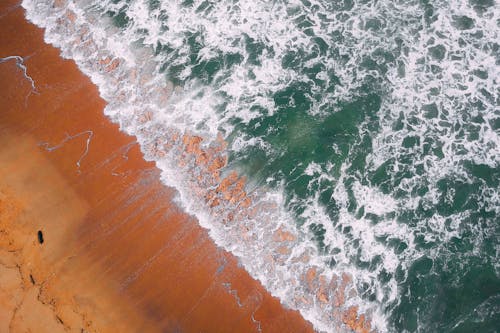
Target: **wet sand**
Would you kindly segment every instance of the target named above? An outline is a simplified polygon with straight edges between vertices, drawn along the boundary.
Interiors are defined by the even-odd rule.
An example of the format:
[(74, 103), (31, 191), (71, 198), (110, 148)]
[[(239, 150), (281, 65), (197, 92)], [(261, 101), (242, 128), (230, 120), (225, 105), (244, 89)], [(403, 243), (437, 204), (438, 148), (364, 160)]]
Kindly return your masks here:
[[(0, 58), (19, 56), (25, 60), (20, 64), (14, 58), (0, 63), (0, 332), (204, 332), (313, 332), (311, 326), (296, 311), (286, 310), (240, 267), (233, 256), (216, 247), (194, 218), (187, 215), (172, 202), (176, 192), (159, 183), (159, 172), (153, 164), (144, 161), (134, 138), (124, 134), (102, 114), (105, 103), (99, 97), (96, 87), (79, 71), (74, 62), (60, 58), (59, 51), (43, 42), (43, 31), (27, 22), (18, 1), (7, 0), (0, 3)], [(34, 83), (35, 90), (19, 65), (24, 64)]]

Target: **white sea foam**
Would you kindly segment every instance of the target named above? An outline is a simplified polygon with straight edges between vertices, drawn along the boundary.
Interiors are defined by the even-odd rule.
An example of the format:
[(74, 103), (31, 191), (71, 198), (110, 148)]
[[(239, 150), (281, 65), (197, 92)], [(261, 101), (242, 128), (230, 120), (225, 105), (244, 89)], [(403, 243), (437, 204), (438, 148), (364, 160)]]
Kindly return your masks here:
[[(442, 197), (452, 203), (456, 194), (450, 187), (444, 195), (438, 181), (449, 178), (466, 183), (472, 182), (464, 161), (497, 169), (500, 164), (500, 140), (498, 130), (492, 124), (499, 119), (498, 26), (500, 11), (497, 4), (482, 9), (467, 1), (434, 1), (431, 16), (420, 1), (278, 1), (248, 0), (212, 2), (197, 0), (186, 6), (182, 1), (160, 1), (157, 6), (150, 6), (147, 1), (69, 1), (59, 8), (47, 0), (23, 0), (28, 19), (46, 29), (46, 40), (60, 48), (64, 57), (72, 58), (97, 86), (108, 103), (105, 113), (124, 130), (137, 137), (148, 158), (156, 160), (164, 182), (179, 189), (179, 202), (196, 216), (216, 242), (239, 257), (245, 268), (285, 304), (297, 309), (321, 331), (333, 331), (344, 327), (331, 316), (332, 306), (320, 304), (302, 278), (312, 267), (329, 279), (344, 272), (350, 274), (358, 294), (347, 300), (348, 305), (356, 305), (369, 314), (378, 331), (387, 331), (387, 308), (397, 304), (399, 293), (396, 272), (401, 269), (405, 275), (413, 262), (423, 256), (437, 256), (442, 246), (427, 251), (416, 246), (416, 238), (423, 236), (427, 242), (446, 243), (460, 235), (460, 224), (470, 213), (433, 214), (409, 225), (398, 222), (398, 213), (437, 205)], [(294, 198), (290, 201), (306, 207), (300, 215), (306, 222), (300, 227), (293, 226), (293, 216), (285, 210), (283, 190), (255, 189), (255, 198), (273, 208), (254, 219), (228, 225), (214, 222), (214, 214), (191, 193), (195, 179), (168, 158), (158, 158), (146, 148), (156, 144), (170, 128), (214, 139), (220, 131), (228, 135), (234, 131), (234, 123), (246, 124), (277, 112), (273, 94), (301, 82), (309, 84), (310, 114), (320, 118), (336, 110), (339, 103), (355, 100), (370, 81), (383, 97), (378, 120), (379, 130), (373, 134), (372, 149), (366, 158), (368, 172), (373, 172), (389, 161), (388, 174), (396, 189), (388, 194), (365, 179), (365, 175), (353, 175), (348, 172), (351, 162), (349, 157), (340, 168), (340, 176), (336, 175), (333, 166), (310, 162), (305, 170), (311, 192), (324, 179), (334, 184), (333, 196), (340, 215), (333, 222), (320, 202), (318, 191), (306, 199)], [(195, 66), (229, 54), (239, 54), (243, 60), (233, 65), (223, 63), (211, 80), (196, 77)], [(279, 256), (272, 236), (281, 227), (298, 237), (289, 255)], [(263, 137), (233, 139), (231, 150), (242, 153), (253, 146), (272, 153), (272, 145)], [(483, 185), (478, 203), (486, 210), (500, 215), (499, 191)], [(307, 229), (316, 225), (324, 229), (324, 245), (336, 252), (327, 256), (319, 252)], [(126, 12), (128, 24), (118, 30), (105, 11)], [(174, 88), (165, 75), (177, 67), (182, 68), (177, 77), (184, 86)], [(496, 226), (478, 227), (475, 247), (479, 248), (485, 233)], [(284, 64), (292, 53), (304, 60), (293, 68)], [(193, 52), (189, 39), (193, 37), (199, 49), (194, 64), (190, 56)], [(301, 70), (321, 66), (313, 80)], [(401, 170), (407, 170), (412, 175), (394, 183)], [(249, 241), (241, 242), (241, 228), (247, 228)], [(171, 52), (155, 52), (160, 45), (170, 48)], [(423, 185), (428, 189), (421, 196), (414, 193)], [(388, 281), (380, 281), (380, 273), (390, 274)], [(333, 268), (326, 264), (332, 257), (337, 264)], [(403, 162), (408, 155), (415, 159), (412, 164)], [(114, 60), (120, 62), (116, 69), (109, 69)], [(356, 202), (356, 210), (350, 209), (352, 196)], [(405, 248), (389, 245), (392, 239)], [(368, 131), (364, 122), (359, 131)], [(417, 138), (409, 145), (408, 138)], [(335, 88), (326, 92), (324, 86)], [(308, 260), (298, 260), (307, 254)], [(369, 293), (375, 296), (367, 302)]]

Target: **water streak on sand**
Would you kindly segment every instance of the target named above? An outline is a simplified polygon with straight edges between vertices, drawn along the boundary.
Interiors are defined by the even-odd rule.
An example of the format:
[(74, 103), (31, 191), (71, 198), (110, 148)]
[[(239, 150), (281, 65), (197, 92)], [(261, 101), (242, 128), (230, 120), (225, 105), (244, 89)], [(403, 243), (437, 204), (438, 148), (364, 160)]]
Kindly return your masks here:
[(258, 332), (262, 333), (261, 322), (255, 319), (255, 312), (258, 310), (256, 309), (255, 309), (251, 316), (251, 319), (254, 324), (255, 322)]
[(16, 64), (17, 67), (20, 68), (23, 73), (24, 78), (29, 81), (31, 85), (31, 89), (27, 96), (25, 98), (25, 106), (27, 102), (27, 100), (31, 94), (39, 94), (39, 93), (35, 85), (35, 83), (33, 79), (27, 72), (27, 68), (25, 64), (25, 60), (30, 57), (27, 57), (23, 58), (23, 57), (15, 55), (16, 56), (7, 56), (9, 57), (0, 58), (0, 64), (1, 64), (10, 60), (15, 60)]
[(236, 289), (232, 289), (231, 287), (231, 283), (227, 282), (226, 282), (222, 284), (223, 286), (228, 292), (230, 294), (234, 297), (239, 307), (242, 307), (243, 305), (238, 295), (238, 291)]
[(87, 135), (87, 138), (85, 142), (85, 148), (82, 154), (76, 163), (77, 168), (79, 173), (82, 161), (88, 153), (91, 140), (94, 134), (92, 130), (87, 130), (81, 132), (74, 135), (70, 135), (66, 133), (66, 137), (59, 143), (53, 146), (46, 142), (39, 143), (39, 146), (44, 148), (46, 151), (51, 152), (60, 148), (66, 143), (83, 135)]

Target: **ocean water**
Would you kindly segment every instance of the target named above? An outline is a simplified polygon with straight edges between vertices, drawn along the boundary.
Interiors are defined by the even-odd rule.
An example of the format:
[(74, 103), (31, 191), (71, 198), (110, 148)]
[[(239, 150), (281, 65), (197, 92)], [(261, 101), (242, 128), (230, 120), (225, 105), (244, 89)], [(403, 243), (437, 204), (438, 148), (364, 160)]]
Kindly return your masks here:
[[(286, 306), (297, 310), (321, 332), (350, 332), (353, 318), (367, 331), (390, 332), (499, 332), (500, 315), (500, 47), (500, 5), (495, 0), (373, 0), (216, 0), (23, 0), (28, 19), (46, 29), (45, 39), (61, 49), (64, 57), (71, 58), (91, 78), (108, 104), (104, 112), (126, 132), (136, 136), (147, 159), (156, 161), (165, 183), (179, 190), (178, 202), (197, 218), (217, 244), (235, 254), (246, 269)], [(225, 161), (223, 169), (213, 168), (202, 159)], [(223, 182), (234, 190), (228, 196), (220, 186)]]

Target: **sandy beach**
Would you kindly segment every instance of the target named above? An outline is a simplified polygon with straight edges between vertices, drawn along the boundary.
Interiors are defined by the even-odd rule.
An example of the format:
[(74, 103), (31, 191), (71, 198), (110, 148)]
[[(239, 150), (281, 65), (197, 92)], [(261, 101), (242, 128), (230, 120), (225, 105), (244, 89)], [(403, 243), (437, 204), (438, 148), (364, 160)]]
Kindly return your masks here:
[(295, 311), (287, 310), (258, 283), (243, 270), (232, 255), (216, 247), (204, 229), (172, 202), (176, 192), (160, 183), (159, 172), (152, 163), (145, 162), (134, 138), (121, 133), (102, 113), (105, 102), (101, 99), (95, 86), (81, 73), (73, 62), (60, 58), (58, 50), (44, 43), (42, 30), (27, 22), (19, 2), (8, 0), (0, 4), (0, 58), (5, 58), (0, 67), (0, 332), (313, 332), (312, 327)]

